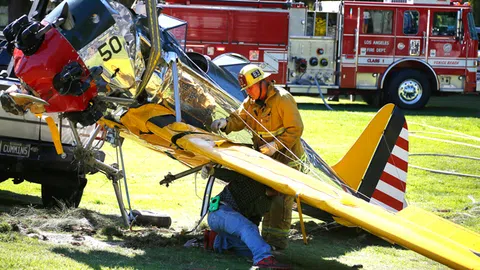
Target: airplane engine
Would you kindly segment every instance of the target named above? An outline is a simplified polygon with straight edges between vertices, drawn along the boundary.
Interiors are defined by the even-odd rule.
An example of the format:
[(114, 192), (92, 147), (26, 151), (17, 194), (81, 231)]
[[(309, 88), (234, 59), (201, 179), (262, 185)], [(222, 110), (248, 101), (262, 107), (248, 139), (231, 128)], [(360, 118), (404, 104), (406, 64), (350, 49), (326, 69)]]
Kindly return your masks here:
[[(176, 110), (175, 89), (179, 91), (181, 117), (183, 121), (196, 127), (208, 130), (213, 120), (225, 117), (238, 108), (245, 95), (240, 89), (236, 76), (218, 66), (204, 56), (192, 53), (187, 53), (179, 40), (186, 39), (186, 22), (161, 14), (158, 18), (158, 37), (150, 27), (148, 18), (138, 15), (118, 2), (107, 0), (66, 0), (61, 3), (40, 22), (30, 21), (26, 16), (8, 26), (6, 35), (15, 60), (15, 72), (22, 85), (23, 94), (28, 94), (44, 101), (44, 112), (60, 112), (72, 122), (90, 126), (104, 116), (119, 122), (126, 111), (149, 103), (158, 104), (173, 110)], [(155, 58), (154, 46), (158, 40), (160, 48), (159, 60)], [(249, 141), (250, 135), (246, 132), (240, 137), (242, 141)], [(152, 58), (158, 60), (153, 64)], [(184, 32), (184, 36), (176, 35)]]
[[(114, 89), (121, 95), (131, 97), (135, 94), (136, 84), (140, 81), (144, 66), (144, 61), (133, 30), (135, 22), (132, 14), (127, 8), (116, 2), (105, 1), (67, 0), (60, 4), (40, 22), (31, 21), (26, 15), (12, 23), (4, 30), (8, 43), (9, 50), (13, 55), (15, 64), (14, 69), (16, 75), (20, 80), (24, 88), (32, 94), (48, 102), (45, 108), (45, 112), (62, 112), (73, 113), (91, 110), (93, 99), (101, 92), (107, 92)], [(102, 115), (97, 113), (96, 119), (92, 119), (87, 122), (96, 121)], [(98, 106), (94, 111), (99, 111)]]

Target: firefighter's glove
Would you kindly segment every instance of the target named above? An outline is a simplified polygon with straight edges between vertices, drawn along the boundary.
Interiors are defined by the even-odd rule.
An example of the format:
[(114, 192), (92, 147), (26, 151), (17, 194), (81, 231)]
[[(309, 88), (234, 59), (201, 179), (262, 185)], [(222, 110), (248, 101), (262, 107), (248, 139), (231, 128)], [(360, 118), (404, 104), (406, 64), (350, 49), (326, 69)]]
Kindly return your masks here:
[(273, 141), (268, 143), (267, 143), (263, 145), (259, 148), (260, 152), (266, 155), (271, 156), (277, 151), (278, 151), (278, 147), (275, 141)]
[(208, 177), (214, 173), (214, 169), (213, 166), (209, 165), (204, 165), (202, 168), (201, 173), (201, 177), (205, 179), (210, 178)]
[(223, 130), (227, 125), (227, 120), (225, 118), (221, 118), (221, 119), (214, 120), (211, 125), (211, 130), (214, 132), (219, 132), (219, 130)]

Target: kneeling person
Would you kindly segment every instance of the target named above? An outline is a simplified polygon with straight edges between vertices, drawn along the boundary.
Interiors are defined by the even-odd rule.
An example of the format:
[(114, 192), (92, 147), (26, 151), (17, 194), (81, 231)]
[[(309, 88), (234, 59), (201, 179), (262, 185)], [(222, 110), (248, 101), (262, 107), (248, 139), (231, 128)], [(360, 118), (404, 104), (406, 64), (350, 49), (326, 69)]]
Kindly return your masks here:
[(262, 184), (250, 178), (231, 170), (219, 168), (214, 168), (210, 165), (207, 165), (202, 168), (202, 177), (205, 178), (212, 174), (217, 178), (229, 183), (212, 201), (218, 201), (218, 207), (213, 207), (208, 216), (208, 223), (212, 230), (206, 237), (206, 247), (214, 250), (220, 253), (227, 250), (233, 250), (238, 254), (253, 257), (254, 265), (260, 268), (288, 269), (288, 266), (279, 264), (272, 255), (270, 245), (266, 243), (259, 233), (258, 225), (262, 217), (271, 207), (272, 196), (277, 194), (277, 192)]

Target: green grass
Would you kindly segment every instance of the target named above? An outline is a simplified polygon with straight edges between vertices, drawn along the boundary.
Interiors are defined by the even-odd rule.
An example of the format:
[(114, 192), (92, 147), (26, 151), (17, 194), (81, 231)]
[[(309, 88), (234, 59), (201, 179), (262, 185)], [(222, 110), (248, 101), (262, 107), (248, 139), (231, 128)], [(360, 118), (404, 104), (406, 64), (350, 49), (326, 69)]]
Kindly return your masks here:
[[(248, 260), (234, 256), (208, 253), (196, 248), (187, 250), (179, 245), (164, 245), (162, 240), (155, 246), (157, 239), (148, 245), (135, 249), (119, 247), (102, 250), (80, 246), (50, 244), (23, 236), (12, 230), (4, 224), (13, 205), (40, 204), (40, 185), (25, 183), (15, 185), (10, 181), (0, 184), (0, 211), (4, 212), (0, 217), (0, 265), (5, 269), (89, 269), (248, 269), (251, 264)], [(389, 244), (370, 235), (359, 233), (354, 230), (340, 230), (340, 231), (312, 233), (309, 245), (305, 246), (300, 239), (292, 240), (290, 248), (278, 256), (281, 261), (294, 265), (296, 269), (346, 269), (356, 265), (362, 265), (364, 269), (445, 269), (442, 265), (415, 253)], [(200, 176), (190, 176), (177, 180), (168, 188), (158, 184), (168, 172), (174, 174), (186, 169), (183, 165), (128, 140), (124, 146), (130, 195), (133, 208), (169, 213), (173, 220), (172, 228), (177, 232), (193, 227), (198, 219), (205, 182)], [(475, 96), (433, 98), (424, 111), (405, 111), (410, 133), (410, 153), (444, 153), (480, 157), (480, 148), (425, 139), (418, 136), (442, 139), (480, 146), (480, 97)], [(330, 164), (337, 162), (355, 141), (377, 110), (359, 101), (351, 102), (344, 99), (330, 104), (335, 111), (328, 111), (318, 98), (297, 97), (305, 126), (304, 139)], [(480, 233), (480, 183), (479, 179), (436, 174), (409, 167), (407, 193), (408, 202), (458, 223)], [(85, 190), (81, 205), (84, 210), (106, 218), (113, 222), (113, 226), (120, 226), (121, 222), (111, 182), (101, 174), (89, 176), (89, 182)], [(480, 161), (454, 159), (446, 157), (410, 156), (410, 164), (435, 169), (480, 175)], [(134, 226), (134, 232), (124, 232), (125, 237), (134, 236), (145, 242), (150, 241), (142, 228)], [(105, 146), (108, 162), (114, 162), (115, 152), (111, 147)], [(110, 239), (98, 231), (95, 237), (105, 240)], [(217, 184), (216, 191), (222, 187)]]

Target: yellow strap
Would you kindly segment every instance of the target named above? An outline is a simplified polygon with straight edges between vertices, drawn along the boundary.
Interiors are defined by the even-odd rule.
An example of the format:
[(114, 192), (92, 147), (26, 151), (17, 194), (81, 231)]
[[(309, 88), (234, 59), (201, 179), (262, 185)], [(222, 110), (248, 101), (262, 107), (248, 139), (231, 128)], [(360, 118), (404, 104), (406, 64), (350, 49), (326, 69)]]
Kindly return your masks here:
[(295, 197), (296, 197), (297, 206), (299, 215), (301, 228), (304, 244), (307, 245), (308, 243), (306, 234), (305, 227), (303, 220), (302, 208), (301, 207), (300, 195), (298, 192)]
[(62, 155), (64, 152), (59, 132), (56, 124), (52, 117), (48, 116), (45, 116), (41, 114), (36, 114), (36, 116), (44, 120), (47, 124), (48, 125), (55, 148), (58, 155)]
[(282, 127), (274, 131), (257, 131), (257, 135), (258, 134), (263, 137), (273, 137), (283, 134), (285, 130), (286, 129)]

